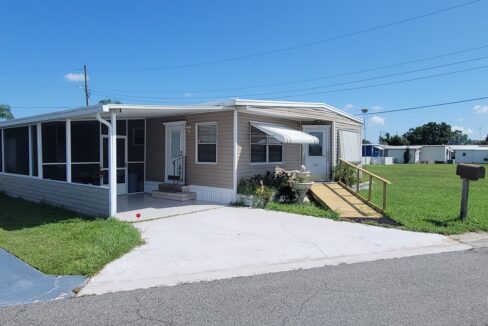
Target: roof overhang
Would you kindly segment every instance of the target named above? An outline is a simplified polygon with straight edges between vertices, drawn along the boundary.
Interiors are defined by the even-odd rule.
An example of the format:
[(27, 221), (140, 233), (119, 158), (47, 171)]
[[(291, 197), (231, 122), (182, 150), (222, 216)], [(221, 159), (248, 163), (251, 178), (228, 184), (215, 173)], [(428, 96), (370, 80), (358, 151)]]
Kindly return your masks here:
[(0, 123), (0, 128), (8, 127), (12, 127), (38, 123), (71, 119), (74, 120), (94, 119), (98, 112), (103, 118), (109, 118), (112, 112), (117, 113), (117, 119), (127, 119), (140, 118), (138, 119), (161, 117), (220, 111), (225, 110), (222, 106), (170, 106), (148, 105), (134, 105), (112, 104), (106, 105), (98, 105), (67, 110), (49, 113), (6, 121)]
[(325, 103), (313, 102), (297, 102), (285, 101), (263, 100), (239, 99), (232, 99), (228, 101), (222, 102), (221, 105), (226, 106), (244, 107), (243, 110), (254, 111), (253, 113), (259, 114), (259, 110), (267, 110), (267, 112), (273, 112), (271, 110), (275, 109), (277, 111), (286, 111), (286, 109), (303, 109), (303, 114), (291, 114), (284, 116), (292, 119), (295, 118), (301, 118), (305, 121), (309, 120), (310, 121), (324, 119), (320, 115), (325, 111), (329, 111), (345, 117), (363, 125), (363, 119), (350, 114)]
[(319, 139), (316, 137), (301, 131), (293, 129), (283, 125), (269, 123), (257, 122), (251, 122), (251, 126), (256, 128), (270, 136), (285, 144), (319, 144)]

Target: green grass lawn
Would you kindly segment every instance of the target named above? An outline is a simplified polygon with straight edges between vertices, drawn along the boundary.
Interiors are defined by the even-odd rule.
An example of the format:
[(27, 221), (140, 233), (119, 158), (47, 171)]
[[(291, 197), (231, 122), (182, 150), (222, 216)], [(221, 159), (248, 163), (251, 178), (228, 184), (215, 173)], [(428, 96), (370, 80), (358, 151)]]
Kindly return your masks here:
[(81, 275), (90, 276), (100, 270), (103, 266), (127, 252), (142, 242), (139, 232), (129, 223), (111, 219), (97, 219), (85, 217), (67, 210), (47, 205), (28, 202), (21, 199), (15, 199), (0, 193), (0, 247), (20, 258), (44, 273), (55, 275)]
[(332, 218), (330, 219), (338, 220), (339, 218), (338, 214), (331, 210), (322, 208), (312, 203), (306, 203), (300, 204), (296, 203), (292, 204), (279, 203), (275, 202), (269, 202), (265, 208), (271, 210), (297, 214), (319, 217)]
[[(392, 185), (388, 186), (388, 200), (387, 215), (410, 230), (448, 234), (454, 234), (480, 230), (488, 231), (488, 178), (470, 183), (470, 189), (468, 217), (464, 222), (459, 219), (461, 188), (461, 179), (455, 174), (456, 166), (443, 164), (420, 164), (416, 165), (410, 164), (400, 165), (372, 165), (365, 167), (370, 171), (391, 181)], [(381, 204), (381, 187), (376, 182), (373, 191), (373, 202)]]

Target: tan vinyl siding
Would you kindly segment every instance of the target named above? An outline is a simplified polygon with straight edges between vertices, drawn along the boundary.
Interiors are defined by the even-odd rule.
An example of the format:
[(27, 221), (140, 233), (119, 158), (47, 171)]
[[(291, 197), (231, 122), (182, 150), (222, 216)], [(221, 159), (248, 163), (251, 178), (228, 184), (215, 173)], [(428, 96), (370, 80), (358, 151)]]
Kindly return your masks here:
[(245, 113), (238, 113), (238, 173), (237, 177), (238, 181), (243, 177), (250, 176), (257, 174), (264, 174), (268, 171), (273, 171), (276, 166), (279, 166), (285, 169), (298, 169), (301, 164), (301, 145), (291, 144), (285, 144), (283, 151), (283, 164), (271, 163), (267, 164), (255, 163), (251, 164), (250, 160), (251, 156), (250, 149), (250, 121), (275, 123), (282, 124), (294, 129), (300, 130), (300, 123), (295, 121), (280, 119), (258, 115), (253, 115)]
[[(147, 143), (146, 152), (146, 180), (163, 182), (165, 178), (165, 131), (164, 122), (179, 121), (186, 121), (187, 126), (191, 126), (191, 132), (186, 134), (186, 184), (214, 187), (227, 188), (233, 188), (232, 180), (233, 158), (232, 154), (233, 142), (233, 111), (224, 111), (222, 112), (202, 113), (202, 114), (178, 116), (167, 118), (148, 119), (146, 126), (146, 139)], [(217, 122), (218, 136), (217, 143), (217, 164), (197, 164), (195, 161), (196, 129), (195, 124), (203, 122)]]

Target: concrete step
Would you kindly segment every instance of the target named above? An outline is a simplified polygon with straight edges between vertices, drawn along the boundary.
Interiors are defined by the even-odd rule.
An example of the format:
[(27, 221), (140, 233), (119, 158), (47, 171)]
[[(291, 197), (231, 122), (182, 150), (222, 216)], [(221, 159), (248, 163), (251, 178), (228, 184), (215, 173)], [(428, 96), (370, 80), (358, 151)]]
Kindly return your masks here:
[(157, 190), (152, 192), (152, 196), (155, 197), (165, 199), (180, 201), (196, 200), (196, 193), (194, 192), (182, 191), (165, 191)]
[(189, 186), (187, 185), (178, 184), (166, 183), (160, 183), (159, 186), (159, 190), (165, 192), (189, 192)]

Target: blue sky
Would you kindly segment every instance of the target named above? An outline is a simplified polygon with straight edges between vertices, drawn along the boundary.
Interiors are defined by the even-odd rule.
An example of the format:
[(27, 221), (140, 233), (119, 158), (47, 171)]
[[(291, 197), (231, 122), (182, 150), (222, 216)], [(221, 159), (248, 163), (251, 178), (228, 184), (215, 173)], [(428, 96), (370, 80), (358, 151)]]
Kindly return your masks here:
[[(18, 117), (85, 105), (81, 82), (76, 80), (84, 63), (88, 65), (92, 104), (103, 98), (114, 98), (126, 103), (194, 103), (229, 97), (258, 98), (325, 102), (357, 115), (363, 107), (374, 113), (368, 116), (367, 138), (375, 142), (381, 132), (402, 133), (412, 127), (431, 121), (444, 121), (467, 131), (472, 139), (484, 138), (488, 131), (488, 99), (484, 100), (430, 109), (387, 114), (373, 114), (378, 111), (488, 96), (488, 67), (454, 74), (383, 86), (341, 91), (345, 88), (353, 88), (479, 67), (488, 65), (488, 47), (441, 58), (379, 70), (302, 82), (295, 81), (360, 71), (479, 47), (488, 45), (488, 1), (484, 0), (453, 10), (395, 26), (298, 49), (221, 63), (181, 68), (157, 69), (238, 57), (325, 39), (404, 19), (464, 3), (469, 0), (426, 0), (392, 1), (387, 0), (301, 1), (282, 0), (278, 1), (247, 0), (240, 1), (83, 1), (1, 1), (2, 27), (0, 34), (0, 102), (12, 105), (14, 114)], [(381, 76), (454, 63), (453, 65), (385, 78)], [(370, 81), (355, 82), (367, 78), (378, 78)]]

